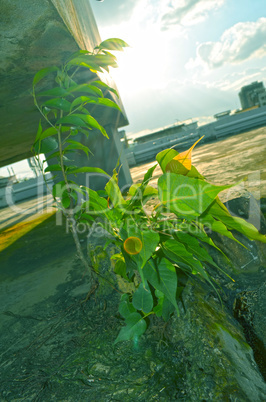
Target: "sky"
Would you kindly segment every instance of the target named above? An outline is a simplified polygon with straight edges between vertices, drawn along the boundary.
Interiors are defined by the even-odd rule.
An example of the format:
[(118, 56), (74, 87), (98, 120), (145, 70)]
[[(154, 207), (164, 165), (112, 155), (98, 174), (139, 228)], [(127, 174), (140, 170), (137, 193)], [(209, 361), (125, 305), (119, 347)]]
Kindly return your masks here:
[(266, 13), (265, 0), (106, 0), (102, 1), (90, 0), (94, 14), (102, 40), (115, 37), (123, 39), (131, 46), (121, 54), (117, 54), (119, 67), (111, 72), (116, 83), (130, 123), (125, 129), (128, 137), (133, 136), (138, 133), (146, 133), (192, 118), (202, 123), (210, 121), (210, 117), (219, 112), (241, 108), (238, 94), (241, 87), (255, 81), (263, 81), (266, 85)]

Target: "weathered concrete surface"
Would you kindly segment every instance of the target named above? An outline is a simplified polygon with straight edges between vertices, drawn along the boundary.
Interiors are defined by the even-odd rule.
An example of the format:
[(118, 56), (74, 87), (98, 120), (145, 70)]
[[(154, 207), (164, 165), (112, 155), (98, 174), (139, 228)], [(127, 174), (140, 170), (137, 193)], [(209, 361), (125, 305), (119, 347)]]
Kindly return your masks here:
[[(1, 360), (0, 364), (1, 380), (0, 399), (10, 401), (20, 398), (24, 400), (43, 400), (92, 401), (118, 400), (129, 402), (133, 400), (144, 401), (157, 400), (161, 402), (178, 401), (211, 401), (260, 402), (265, 400), (266, 388), (250, 347), (246, 340), (241, 326), (234, 317), (230, 304), (222, 305), (213, 289), (200, 281), (187, 280), (179, 305), (181, 313), (179, 318), (173, 317), (168, 324), (157, 319), (152, 321), (147, 332), (138, 342), (123, 342), (114, 346), (113, 342), (124, 323), (117, 313), (120, 294), (114, 290), (116, 283), (111, 272), (109, 259), (101, 260), (99, 273), (112, 281), (102, 280), (100, 286), (88, 301), (84, 303), (88, 290), (88, 279), (84, 270), (75, 257), (75, 249), (72, 239), (66, 232), (66, 227), (55, 226), (55, 217), (52, 216), (33, 228), (34, 222), (27, 222), (32, 230), (20, 237), (0, 253), (0, 338)], [(234, 293), (245, 286), (237, 279), (236, 283), (229, 282), (232, 287), (227, 289)], [(105, 242), (95, 234), (89, 240), (92, 247)], [(258, 324), (265, 322), (265, 316), (260, 316)], [(253, 274), (247, 273), (252, 283)], [(14, 226), (11, 230), (18, 231), (19, 227)]]
[[(32, 81), (35, 73), (40, 69), (52, 65), (60, 65), (68, 56), (81, 47), (90, 50), (99, 42), (100, 38), (88, 0), (22, 0), (0, 0), (0, 35), (1, 39), (0, 58), (0, 114), (1, 128), (0, 139), (1, 143), (0, 154), (0, 166), (4, 166), (31, 156), (31, 148), (34, 141), (40, 116), (34, 105), (31, 93)], [(102, 125), (111, 125), (114, 132), (114, 139), (117, 135), (116, 128), (127, 124), (127, 119), (125, 113), (113, 112), (104, 108), (94, 109), (94, 115)], [(112, 162), (113, 169), (121, 152), (117, 147), (117, 141), (110, 140), (114, 144), (109, 146), (107, 140), (104, 146), (113, 148), (113, 154), (109, 154), (109, 158)], [(132, 182), (126, 160), (122, 169), (123, 183)], [(95, 75), (87, 71), (82, 74), (86, 81), (92, 79)], [(97, 160), (98, 165), (105, 169), (106, 160)], [(111, 78), (101, 75), (101, 79), (105, 81)]]
[(98, 45), (100, 41), (100, 37), (92, 11), (90, 5), (89, 0), (51, 0), (64, 22), (69, 31), (75, 39), (80, 49), (86, 49), (93, 52), (94, 47)]
[(34, 105), (31, 93), (33, 75), (40, 69), (53, 64), (59, 64), (74, 51), (79, 49), (51, 2), (47, 0), (37, 1), (26, 0), (22, 2), (15, 0), (0, 0), (0, 31), (1, 37), (0, 60), (0, 108), (1, 130), (0, 167), (22, 159), (31, 156), (30, 150), (33, 142), (40, 117)]
[[(235, 282), (228, 281), (224, 278), (220, 277), (216, 277), (218, 283), (222, 286), (225, 293), (223, 297), (229, 309), (233, 311), (234, 316), (242, 326), (247, 341), (253, 350), (255, 359), (264, 378), (266, 378), (266, 344), (265, 340), (266, 324), (266, 244), (248, 239), (234, 230), (234, 235), (243, 245), (243, 246), (226, 237), (215, 234), (213, 236), (215, 242), (226, 254), (229, 258), (231, 263), (225, 259), (222, 255), (210, 249), (210, 252), (217, 264), (221, 267), (233, 277)], [(230, 212), (249, 221), (255, 225), (263, 233), (265, 233), (266, 222), (264, 217), (259, 208), (256, 200), (251, 196), (239, 197), (230, 201), (225, 204)]]
[(266, 393), (266, 386), (254, 360), (253, 351), (247, 343), (240, 325), (234, 319), (230, 311), (224, 306), (220, 302), (214, 294), (210, 294), (207, 286), (198, 282), (194, 283), (189, 280), (182, 294), (182, 304), (180, 303), (181, 314), (179, 318), (174, 318), (171, 325), (173, 329), (172, 340), (176, 346), (176, 356), (177, 362), (181, 359), (182, 374), (183, 378), (179, 386), (184, 388), (185, 400), (192, 401), (224, 401), (228, 400), (258, 402), (264, 400)]

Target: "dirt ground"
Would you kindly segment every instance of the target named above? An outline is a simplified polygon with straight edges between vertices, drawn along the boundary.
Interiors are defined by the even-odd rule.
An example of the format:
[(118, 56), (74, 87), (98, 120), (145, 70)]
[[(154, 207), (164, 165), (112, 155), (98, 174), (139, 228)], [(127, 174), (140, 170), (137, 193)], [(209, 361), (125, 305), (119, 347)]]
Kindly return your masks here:
[[(102, 291), (98, 291), (85, 302), (89, 287), (86, 273), (77, 259), (71, 236), (65, 233), (64, 226), (55, 226), (55, 216), (52, 215), (14, 242), (0, 253), (1, 274), (0, 297), (1, 306), (0, 321), (0, 347), (1, 353), (0, 362), (1, 380), (0, 401), (119, 401), (146, 400), (165, 401), (183, 397), (182, 376), (177, 379), (177, 370), (173, 367), (175, 359), (174, 350), (168, 347), (165, 323), (158, 321), (155, 326), (151, 325), (146, 336), (133, 342), (125, 342), (115, 345), (113, 343), (123, 323), (116, 311), (120, 296), (113, 286), (105, 285)], [(108, 266), (103, 264), (102, 273), (108, 270)], [(30, 226), (35, 224), (29, 220)]]
[[(262, 127), (248, 132), (226, 138), (218, 142), (208, 143), (199, 143), (193, 150), (192, 162), (203, 176), (213, 184), (220, 185), (238, 185), (227, 192), (221, 194), (224, 202), (228, 200), (236, 197), (246, 191), (251, 192), (257, 200), (266, 196), (266, 127)], [(131, 173), (134, 181), (141, 181), (146, 170), (155, 164), (155, 161), (131, 168)], [(158, 166), (153, 174), (153, 179), (150, 183), (155, 186), (161, 171)]]

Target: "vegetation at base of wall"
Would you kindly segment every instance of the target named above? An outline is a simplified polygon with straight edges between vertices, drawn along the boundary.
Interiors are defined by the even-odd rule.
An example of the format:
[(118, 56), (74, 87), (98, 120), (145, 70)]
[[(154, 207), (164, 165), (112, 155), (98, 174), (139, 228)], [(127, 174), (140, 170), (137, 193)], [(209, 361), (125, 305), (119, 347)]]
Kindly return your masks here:
[[(81, 133), (85, 136), (89, 136), (92, 129), (107, 137), (106, 131), (92, 115), (89, 106), (93, 104), (119, 110), (117, 104), (104, 96), (104, 91), (110, 91), (118, 96), (116, 91), (97, 79), (89, 83), (78, 83), (74, 80), (79, 70), (85, 68), (95, 73), (117, 66), (115, 57), (110, 51), (122, 49), (128, 45), (120, 39), (110, 39), (101, 43), (93, 52), (83, 51), (77, 52), (61, 67), (53, 67), (40, 70), (35, 76), (33, 82), (33, 93), (34, 101), (42, 116), (33, 149), (42, 171), (62, 174), (62, 180), (55, 184), (52, 192), (58, 208), (63, 212), (69, 222), (80, 259), (91, 274), (91, 282), (96, 281), (100, 270), (100, 263), (94, 271), (88, 263), (80, 244), (78, 234), (78, 225), (85, 225), (93, 230), (96, 225), (101, 227), (103, 235), (106, 239), (105, 249), (110, 243), (114, 245), (117, 251), (112, 257), (113, 269), (120, 290), (122, 294), (118, 312), (124, 319), (126, 325), (121, 329), (115, 342), (132, 339), (140, 336), (145, 332), (150, 314), (168, 320), (173, 313), (179, 314), (177, 299), (183, 289), (178, 280), (183, 276), (198, 277), (207, 282), (216, 290), (215, 283), (208, 271), (209, 265), (221, 270), (209, 255), (208, 248), (213, 247), (222, 253), (210, 236), (213, 231), (236, 241), (232, 231), (236, 230), (251, 239), (266, 242), (266, 237), (259, 233), (255, 227), (238, 217), (233, 217), (219, 199), (217, 194), (232, 186), (217, 186), (207, 182), (192, 164), (192, 150), (199, 140), (187, 151), (179, 153), (173, 149), (166, 149), (156, 156), (157, 163), (146, 172), (141, 183), (133, 184), (124, 195), (118, 185), (119, 161), (110, 177), (101, 168), (81, 167), (72, 165), (71, 156), (72, 152), (84, 152), (89, 158), (90, 149), (74, 138)], [(110, 178), (104, 190), (96, 191), (84, 186), (80, 186), (73, 180), (69, 180), (69, 175), (89, 174), (92, 173), (104, 174)], [(39, 81), (52, 77), (55, 83), (52, 88), (45, 91), (36, 91)], [(156, 189), (149, 184), (155, 169), (159, 165), (162, 172)], [(42, 153), (50, 155), (45, 159), (57, 158), (57, 162), (45, 169), (38, 155)]]

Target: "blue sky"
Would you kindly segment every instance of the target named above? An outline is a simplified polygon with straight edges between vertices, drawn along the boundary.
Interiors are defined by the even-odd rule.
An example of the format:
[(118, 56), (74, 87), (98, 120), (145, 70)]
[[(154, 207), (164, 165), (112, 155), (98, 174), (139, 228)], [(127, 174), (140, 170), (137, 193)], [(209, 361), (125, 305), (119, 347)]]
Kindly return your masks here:
[(266, 13), (265, 0), (115, 0), (105, 0), (101, 2), (90, 0), (102, 40), (112, 37), (118, 37), (126, 41), (131, 47), (118, 57), (120, 68), (112, 72), (117, 85), (129, 119), (130, 125), (125, 128), (128, 136), (142, 131), (146, 132), (175, 123), (175, 121), (201, 117), (201, 121), (208, 121), (208, 117), (223, 110), (240, 108), (238, 93), (241, 87), (254, 81), (263, 81), (266, 85)]
[[(125, 129), (129, 137), (140, 132), (145, 133), (191, 118), (200, 118), (200, 122), (208, 122), (211, 115), (226, 110), (240, 108), (238, 93), (241, 87), (254, 81), (263, 81), (266, 86), (266, 13), (265, 0), (106, 0), (102, 2), (90, 0), (102, 40), (112, 37), (119, 37), (130, 44), (131, 48), (118, 55), (120, 68), (112, 72), (116, 82), (129, 119), (130, 124)], [(29, 170), (26, 160), (14, 165), (15, 172), (22, 172), (23, 177)], [(8, 175), (7, 169), (0, 169), (0, 175)]]

